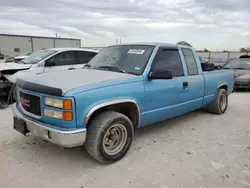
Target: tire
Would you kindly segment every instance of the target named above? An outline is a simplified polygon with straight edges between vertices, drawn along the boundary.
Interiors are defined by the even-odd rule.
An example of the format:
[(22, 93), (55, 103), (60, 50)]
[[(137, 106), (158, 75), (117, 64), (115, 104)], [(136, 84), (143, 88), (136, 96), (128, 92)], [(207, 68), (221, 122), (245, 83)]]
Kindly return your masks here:
[(217, 96), (216, 94), (216, 99), (211, 103), (207, 106), (207, 111), (211, 113), (220, 115), (225, 113), (227, 109), (228, 105), (228, 97), (227, 93), (225, 89), (218, 89)]
[[(86, 137), (85, 147), (87, 151), (93, 158), (102, 163), (107, 164), (113, 163), (119, 160), (125, 156), (129, 149), (133, 140), (134, 134), (134, 129), (132, 123), (128, 117), (120, 113), (111, 111), (105, 111), (96, 116), (90, 123), (87, 130), (87, 139)], [(112, 144), (109, 143), (114, 143), (114, 149), (117, 144), (116, 151), (111, 149)], [(117, 141), (111, 141), (115, 139)]]

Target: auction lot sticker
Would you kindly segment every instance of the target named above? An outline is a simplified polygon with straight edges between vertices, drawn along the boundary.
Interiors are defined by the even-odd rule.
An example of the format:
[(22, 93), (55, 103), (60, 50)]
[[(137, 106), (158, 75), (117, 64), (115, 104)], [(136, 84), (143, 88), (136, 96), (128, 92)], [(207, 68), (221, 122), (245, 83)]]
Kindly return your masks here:
[(146, 50), (138, 49), (130, 49), (128, 52), (128, 54), (137, 54), (142, 55), (145, 51)]

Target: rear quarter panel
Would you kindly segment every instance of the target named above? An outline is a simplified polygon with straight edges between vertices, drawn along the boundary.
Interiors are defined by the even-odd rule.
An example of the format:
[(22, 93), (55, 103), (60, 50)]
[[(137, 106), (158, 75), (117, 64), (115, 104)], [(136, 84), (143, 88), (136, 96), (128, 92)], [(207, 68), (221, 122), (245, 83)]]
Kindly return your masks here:
[(216, 71), (212, 71), (204, 72), (205, 86), (205, 92), (204, 101), (204, 105), (211, 103), (214, 98), (215, 98), (217, 90), (220, 86), (225, 85), (227, 86), (228, 90), (227, 89), (228, 94), (232, 93), (234, 84), (234, 74), (232, 70), (214, 70)]

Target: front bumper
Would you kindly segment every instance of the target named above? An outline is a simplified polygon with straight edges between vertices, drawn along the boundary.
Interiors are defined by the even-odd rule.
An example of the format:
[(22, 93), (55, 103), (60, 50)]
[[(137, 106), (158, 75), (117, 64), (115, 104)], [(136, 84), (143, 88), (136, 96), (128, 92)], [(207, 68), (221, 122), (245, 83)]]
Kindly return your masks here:
[(235, 89), (240, 88), (245, 89), (243, 88), (247, 89), (250, 89), (250, 81), (248, 80), (236, 80), (234, 86)]
[(25, 121), (27, 130), (30, 131), (25, 135), (27, 136), (30, 134), (41, 138), (55, 144), (66, 148), (70, 148), (74, 147), (81, 146), (84, 144), (86, 137), (86, 130), (85, 128), (65, 131), (66, 130), (60, 130), (52, 128), (48, 125), (35, 121), (32, 119), (25, 116), (21, 113), (17, 107), (17, 103), (14, 103), (12, 106), (13, 113), (14, 117), (15, 117), (24, 121)]

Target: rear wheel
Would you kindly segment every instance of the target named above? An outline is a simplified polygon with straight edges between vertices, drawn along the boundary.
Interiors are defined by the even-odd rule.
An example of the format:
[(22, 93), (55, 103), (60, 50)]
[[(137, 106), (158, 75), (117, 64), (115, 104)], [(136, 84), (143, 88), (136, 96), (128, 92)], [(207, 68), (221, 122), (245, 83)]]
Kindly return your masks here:
[(102, 163), (113, 163), (121, 159), (126, 154), (130, 147), (133, 139), (134, 133), (133, 126), (129, 118), (123, 114), (111, 111), (106, 111), (97, 116), (92, 120), (88, 126), (86, 142), (85, 143), (85, 147), (88, 152), (91, 156), (97, 160)]
[(224, 113), (227, 109), (228, 105), (228, 97), (227, 93), (225, 89), (219, 89), (217, 93), (216, 99), (210, 104), (207, 107), (208, 112), (220, 115)]

